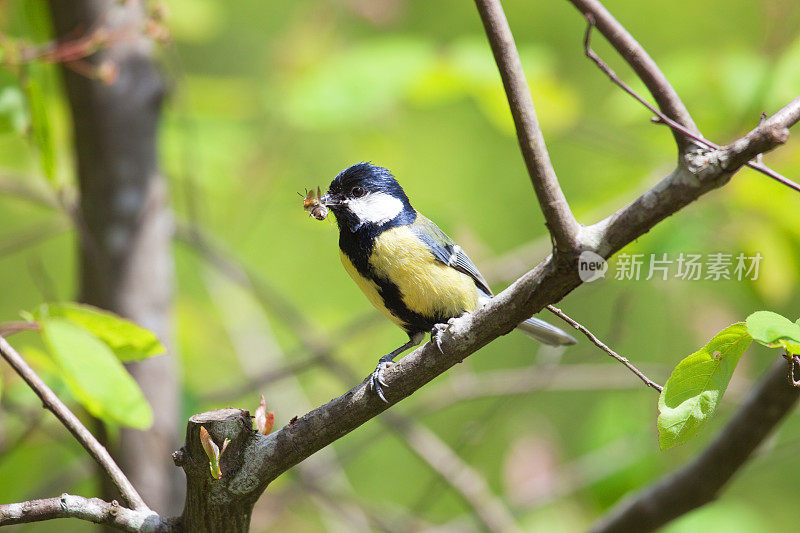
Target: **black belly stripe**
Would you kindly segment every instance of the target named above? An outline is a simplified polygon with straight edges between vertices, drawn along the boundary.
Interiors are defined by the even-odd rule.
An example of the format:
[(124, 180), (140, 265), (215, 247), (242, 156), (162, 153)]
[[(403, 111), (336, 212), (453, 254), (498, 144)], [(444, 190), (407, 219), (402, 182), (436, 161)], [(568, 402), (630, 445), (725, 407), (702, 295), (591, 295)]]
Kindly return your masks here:
[(413, 222), (412, 218), (410, 221), (398, 220), (379, 226), (374, 224), (364, 224), (354, 232), (340, 226), (340, 234), (339, 245), (342, 252), (349, 258), (353, 265), (362, 276), (375, 282), (378, 287), (380, 295), (387, 309), (404, 323), (403, 329), (410, 335), (421, 332), (429, 332), (435, 324), (443, 322), (452, 317), (437, 316), (426, 317), (409, 309), (403, 301), (401, 293), (396, 284), (383, 277), (377, 276), (369, 262), (369, 258), (372, 252), (375, 238), (388, 229)]
[(378, 285), (380, 295), (383, 300), (384, 304), (390, 312), (404, 322), (404, 328), (409, 335), (420, 332), (426, 332), (430, 331), (436, 323), (446, 321), (446, 319), (442, 320), (441, 317), (427, 317), (412, 311), (408, 308), (402, 300), (402, 296), (398, 286), (386, 279), (371, 275), (367, 276)]

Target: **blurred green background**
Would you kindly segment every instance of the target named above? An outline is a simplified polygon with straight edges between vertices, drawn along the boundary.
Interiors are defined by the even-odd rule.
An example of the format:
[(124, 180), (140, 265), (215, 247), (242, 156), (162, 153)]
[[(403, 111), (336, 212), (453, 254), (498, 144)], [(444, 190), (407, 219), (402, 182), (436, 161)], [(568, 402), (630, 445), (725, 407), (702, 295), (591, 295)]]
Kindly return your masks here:
[[(173, 41), (158, 52), (171, 87), (159, 144), (179, 228), (201, 227), (226, 257), (255, 275), (269, 294), (280, 293), (285, 303), (262, 305), (254, 294), (214, 267), (186, 239), (175, 241), (176, 289), (174, 313), (183, 378), (184, 415), (229, 405), (254, 410), (262, 393), (280, 426), (356, 384), (339, 379), (335, 366), (317, 361), (288, 378), (266, 385), (246, 386), (255, 375), (309, 358), (308, 339), (323, 337), (336, 346), (331, 357), (362, 378), (374, 368), (375, 360), (404, 340), (402, 331), (376, 315), (339, 264), (335, 222), (311, 220), (302, 210), (297, 192), (326, 184), (347, 165), (366, 159), (392, 169), (417, 208), (462, 244), (498, 291), (547, 255), (549, 242), (519, 150), (501, 84), (473, 4), (461, 1), (350, 0), (277, 2), (204, 0), (169, 0), (167, 22)], [(693, 443), (659, 453), (656, 438), (657, 394), (585, 340), (562, 353), (540, 347), (521, 335), (500, 338), (395, 408), (435, 432), (481, 475), (526, 531), (581, 531), (624, 495), (692, 459), (717, 432), (775, 355), (755, 346), (744, 356), (718, 416)], [(628, 253), (760, 253), (763, 257), (758, 281), (613, 280), (614, 261), (608, 279), (581, 286), (559, 305), (662, 384), (675, 364), (725, 326), (764, 308), (797, 319), (800, 303), (800, 196), (760, 174), (744, 169), (728, 184), (667, 220), (624, 250)], [(666, 127), (650, 124), (648, 112), (615, 87), (582, 55), (583, 17), (567, 2), (504, 1), (555, 167), (578, 220), (590, 224), (619, 208), (673, 169), (675, 142)], [(706, 137), (723, 145), (757, 125), (761, 111), (772, 113), (800, 92), (800, 5), (792, 0), (635, 3), (613, 0), (605, 3), (661, 65)], [(272, 485), (257, 504), (252, 531), (348, 531), (364, 521), (375, 530), (412, 530), (446, 524), (455, 530), (479, 529), (470, 507), (386, 426), (376, 419), (341, 440), (306, 470), (289, 472)], [(58, 213), (4, 193), (0, 198), (0, 321), (14, 320), (43, 301), (73, 299), (76, 293), (75, 234)], [(0, 363), (3, 384), (0, 435), (0, 503), (73, 492), (91, 496), (97, 491), (89, 458), (48, 415), (20, 446), (4, 449), (40, 410), (33, 394)], [(668, 526), (667, 531), (767, 532), (792, 529), (800, 450), (800, 420), (793, 414), (718, 501)], [(27, 120), (13, 103), (17, 77), (3, 73), (1, 95), (0, 175), (5, 182), (46, 187), (39, 154), (19, 126)], [(74, 181), (67, 109), (55, 65), (33, 65), (44, 86), (47, 115), (53, 127), (57, 182), (68, 188)], [(42, 42), (49, 35), (39, 0), (0, 3), (3, 34)], [(505, 395), (474, 385), (453, 389), (447, 385), (499, 372), (538, 368), (551, 379), (544, 389)], [(764, 161), (789, 178), (800, 178), (800, 142), (796, 135)], [(24, 333), (16, 342), (59, 393), (69, 395), (37, 350), (37, 337)], [(598, 34), (593, 47), (638, 91), (645, 90)], [(87, 523), (62, 521), (21, 527), (21, 531), (83, 531)], [(309, 324), (296, 323), (287, 308), (303, 314)], [(480, 397), (456, 402), (467, 391)]]

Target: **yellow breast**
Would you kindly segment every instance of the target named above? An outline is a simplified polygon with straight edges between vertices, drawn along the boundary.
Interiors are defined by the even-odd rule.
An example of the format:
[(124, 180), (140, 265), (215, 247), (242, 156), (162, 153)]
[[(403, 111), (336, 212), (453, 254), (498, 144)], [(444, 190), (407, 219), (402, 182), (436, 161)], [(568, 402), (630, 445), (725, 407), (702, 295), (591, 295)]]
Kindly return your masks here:
[(399, 289), (403, 302), (411, 311), (427, 317), (440, 316), (457, 316), (467, 311), (472, 311), (477, 308), (478, 292), (473, 280), (467, 275), (436, 260), (426, 245), (407, 227), (401, 226), (384, 232), (376, 238), (369, 261), (376, 274), (392, 281)]
[(346, 254), (340, 250), (340, 259), (346, 271), (366, 296), (370, 302), (375, 307), (396, 324), (402, 326), (402, 321), (395, 316), (384, 306), (382, 298), (379, 293), (379, 288), (377, 284), (371, 280), (361, 275)]

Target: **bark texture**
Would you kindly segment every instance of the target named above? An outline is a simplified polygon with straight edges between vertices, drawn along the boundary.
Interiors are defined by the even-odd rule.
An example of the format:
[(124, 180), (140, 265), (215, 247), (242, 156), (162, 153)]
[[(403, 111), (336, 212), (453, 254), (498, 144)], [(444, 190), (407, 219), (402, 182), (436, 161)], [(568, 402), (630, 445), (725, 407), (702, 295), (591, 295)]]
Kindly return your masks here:
[[(146, 7), (142, 0), (119, 2), (99, 0), (49, 0), (53, 20), (58, 39), (73, 39), (94, 34), (102, 43), (97, 53), (85, 60), (92, 65), (113, 64), (118, 71), (117, 79), (111, 84), (75, 72), (68, 64), (63, 68), (65, 87), (72, 113), (80, 197), (79, 207), (75, 216), (80, 236), (80, 300), (110, 310), (133, 320), (156, 333), (168, 349), (173, 345), (169, 312), (172, 295), (172, 261), (171, 256), (172, 218), (167, 206), (167, 187), (158, 169), (156, 140), (165, 83), (153, 60), (153, 42), (145, 35)], [(147, 432), (123, 429), (114, 453), (120, 465), (151, 507), (162, 513), (172, 514), (180, 501), (179, 475), (168, 459), (177, 444), (178, 382), (174, 357), (161, 356), (128, 366), (153, 408), (155, 417), (153, 427)]]
[[(249, 529), (252, 510), (262, 490), (253, 488), (242, 491), (231, 491), (227, 481), (242, 469), (245, 458), (244, 453), (259, 434), (252, 429), (252, 422), (248, 411), (237, 409), (223, 409), (194, 415), (188, 421), (185, 446), (173, 454), (175, 464), (182, 467), (186, 473), (187, 495), (181, 522), (182, 531), (197, 533), (246, 533)], [(222, 477), (216, 480), (210, 475), (209, 459), (201, 444), (200, 427), (204, 427), (221, 451), (227, 438), (229, 442), (220, 455)]]

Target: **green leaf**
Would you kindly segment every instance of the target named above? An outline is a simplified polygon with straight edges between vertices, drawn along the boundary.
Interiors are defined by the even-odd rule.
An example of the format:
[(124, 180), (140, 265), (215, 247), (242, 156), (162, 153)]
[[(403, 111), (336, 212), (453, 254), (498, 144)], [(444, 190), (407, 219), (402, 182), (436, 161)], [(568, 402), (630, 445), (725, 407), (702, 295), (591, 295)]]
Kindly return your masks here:
[(122, 362), (128, 362), (140, 360), (156, 355), (164, 353), (165, 349), (158, 339), (155, 334), (144, 328), (111, 312), (89, 305), (69, 302), (44, 304), (36, 313), (36, 318), (53, 317), (63, 318), (87, 330), (106, 344)]
[(87, 331), (62, 318), (46, 318), (40, 321), (44, 341), (60, 369), (62, 377), (75, 398), (93, 415), (106, 421), (111, 421), (138, 429), (147, 429), (152, 423), (153, 413), (138, 385), (107, 345)]
[[(60, 374), (59, 369), (50, 354), (46, 351), (36, 346), (26, 345), (19, 349), (25, 360), (39, 371), (41, 377), (48, 375), (57, 376)], [(50, 387), (56, 389), (51, 383)]]
[(728, 327), (717, 334), (700, 350), (682, 360), (673, 371), (659, 398), (659, 415), (658, 419), (659, 445), (662, 450), (684, 443), (697, 434), (714, 413), (724, 393), (741, 356), (752, 341), (743, 322), (739, 322)]
[(52, 182), (56, 182), (56, 148), (50, 120), (45, 101), (45, 97), (40, 85), (34, 80), (29, 80), (26, 86), (26, 91), (31, 121), (33, 141), (39, 151), (41, 168), (45, 176)]
[(800, 321), (794, 323), (780, 314), (768, 311), (759, 311), (750, 315), (746, 320), (746, 324), (748, 332), (757, 342), (769, 347), (777, 347), (782, 346), (791, 354), (800, 354)]

